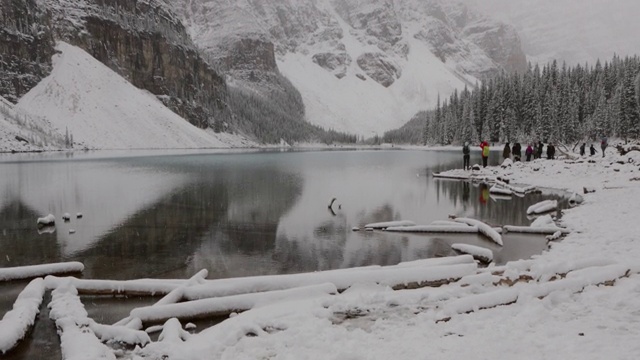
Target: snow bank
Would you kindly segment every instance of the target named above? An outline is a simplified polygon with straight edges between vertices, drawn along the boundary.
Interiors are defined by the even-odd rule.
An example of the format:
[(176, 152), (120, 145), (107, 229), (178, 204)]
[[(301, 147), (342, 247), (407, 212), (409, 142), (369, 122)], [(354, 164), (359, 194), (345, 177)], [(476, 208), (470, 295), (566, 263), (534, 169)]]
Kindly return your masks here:
[(456, 218), (454, 221), (468, 224), (468, 225), (477, 227), (479, 232), (487, 237), (499, 245), (503, 246), (502, 236), (494, 229), (488, 225), (480, 221), (474, 219), (466, 218)]
[(44, 276), (51, 274), (63, 274), (81, 272), (84, 270), (84, 265), (79, 262), (65, 262), (63, 263), (55, 263), (38, 265), (4, 268), (0, 268), (0, 281), (7, 281), (32, 278)]
[(40, 305), (42, 301), (45, 289), (43, 279), (39, 278), (31, 281), (18, 296), (13, 306), (12, 310), (6, 313), (0, 322), (0, 354), (5, 354), (16, 346), (26, 335), (29, 329), (35, 322), (36, 317), (39, 312)]
[(489, 263), (493, 261), (493, 252), (489, 249), (477, 246), (459, 243), (451, 244), (451, 248), (459, 252), (466, 254), (472, 255), (476, 259), (484, 263)]
[(189, 338), (190, 334), (186, 331), (182, 329), (182, 326), (179, 320), (175, 318), (167, 319), (162, 328), (162, 332), (157, 339), (162, 342), (173, 342), (173, 343), (186, 341)]

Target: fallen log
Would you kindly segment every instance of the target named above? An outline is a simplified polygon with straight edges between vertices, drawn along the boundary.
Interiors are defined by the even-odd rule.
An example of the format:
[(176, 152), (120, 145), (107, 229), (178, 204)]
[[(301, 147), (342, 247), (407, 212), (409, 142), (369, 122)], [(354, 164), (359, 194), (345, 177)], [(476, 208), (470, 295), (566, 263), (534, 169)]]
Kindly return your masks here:
[(550, 226), (551, 227), (539, 227), (521, 226), (503, 225), (504, 232), (520, 233), (535, 234), (547, 235), (551, 235), (559, 231), (563, 234), (568, 234), (572, 231), (563, 228)]
[(246, 311), (258, 306), (294, 298), (305, 298), (318, 297), (336, 294), (337, 290), (333, 284), (328, 283), (324, 284), (291, 289), (266, 292), (237, 295), (196, 300), (174, 304), (154, 306), (142, 307), (134, 309), (130, 312), (130, 317), (140, 319), (144, 322), (159, 322), (174, 318), (185, 320), (188, 319), (197, 319), (228, 315), (233, 312)]
[(78, 273), (84, 271), (84, 265), (79, 262), (65, 262), (63, 263), (56, 263), (36, 265), (25, 266), (4, 268), (0, 268), (0, 281), (7, 281), (18, 280), (41, 277), (48, 275)]
[(8, 311), (0, 321), (0, 354), (5, 354), (14, 348), (27, 334), (29, 330), (34, 323), (39, 311), (40, 305), (43, 299), (45, 289), (43, 279), (38, 278), (31, 281), (18, 296), (13, 306), (12, 310)]
[(155, 296), (168, 294), (183, 284), (188, 280), (171, 280), (147, 279), (127, 280), (123, 281), (117, 280), (93, 280), (79, 279), (72, 277), (67, 277), (63, 278), (54, 276), (46, 276), (45, 283), (48, 289), (55, 289), (62, 283), (70, 282), (73, 287), (77, 289), (78, 293), (84, 295), (117, 295), (140, 296)]
[(486, 223), (474, 219), (466, 218), (456, 218), (455, 221), (465, 223), (471, 226), (476, 226), (479, 232), (485, 236), (499, 245), (503, 246), (502, 236), (494, 229)]
[(189, 287), (184, 290), (184, 299), (192, 300), (241, 294), (288, 289), (304, 286), (332, 283), (340, 292), (357, 283), (375, 283), (392, 287), (410, 283), (436, 283), (444, 280), (450, 282), (475, 272), (477, 268), (476, 263), (469, 263), (464, 259), (465, 263), (430, 266), (428, 262), (415, 266), (393, 266), (368, 269), (348, 269), (299, 274), (264, 276), (211, 280), (206, 283)]

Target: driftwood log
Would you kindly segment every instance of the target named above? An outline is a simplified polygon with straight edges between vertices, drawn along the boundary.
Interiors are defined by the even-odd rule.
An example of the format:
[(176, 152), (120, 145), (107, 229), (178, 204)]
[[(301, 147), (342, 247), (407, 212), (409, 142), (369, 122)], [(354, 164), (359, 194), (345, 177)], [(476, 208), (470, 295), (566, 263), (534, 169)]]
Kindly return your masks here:
[(617, 145), (616, 148), (620, 154), (620, 155), (624, 155), (623, 156), (632, 151), (640, 151), (640, 147), (639, 145), (635, 145), (627, 146), (626, 148), (621, 145)]

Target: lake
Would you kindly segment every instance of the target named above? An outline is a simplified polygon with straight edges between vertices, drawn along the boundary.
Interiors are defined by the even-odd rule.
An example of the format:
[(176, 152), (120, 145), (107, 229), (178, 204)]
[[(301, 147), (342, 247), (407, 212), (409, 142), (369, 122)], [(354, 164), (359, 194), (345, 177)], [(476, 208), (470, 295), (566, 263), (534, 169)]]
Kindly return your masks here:
[[(420, 225), (446, 219), (451, 214), (479, 219), (494, 225), (528, 225), (533, 221), (526, 216), (527, 207), (545, 199), (563, 199), (561, 192), (548, 191), (507, 200), (489, 196), (486, 186), (457, 181), (433, 179), (432, 173), (463, 166), (460, 151), (368, 150), (274, 151), (166, 151), (27, 154), (0, 154), (0, 268), (63, 261), (82, 261), (85, 265), (84, 278), (114, 279), (153, 278), (187, 278), (206, 267), (210, 279), (242, 276), (293, 273), (371, 265), (388, 265), (425, 258), (452, 255), (451, 243), (464, 243), (491, 248), (497, 265), (541, 253), (547, 246), (543, 236), (509, 234), (504, 237), (505, 247), (500, 247), (479, 236), (402, 234), (381, 232), (351, 231), (368, 223), (395, 220), (411, 220)], [(84, 303), (98, 322), (114, 322), (138, 304), (117, 306), (112, 310), (98, 298)], [(0, 313), (8, 311), (24, 283), (0, 284)], [(55, 232), (39, 233), (35, 220), (50, 213), (56, 216)], [(11, 356), (25, 359), (36, 339)], [(472, 163), (480, 163), (480, 153), (472, 153)], [(70, 223), (61, 221), (63, 213), (72, 214)], [(332, 211), (327, 206), (333, 197), (337, 198)], [(490, 162), (497, 164), (499, 153), (494, 153)]]

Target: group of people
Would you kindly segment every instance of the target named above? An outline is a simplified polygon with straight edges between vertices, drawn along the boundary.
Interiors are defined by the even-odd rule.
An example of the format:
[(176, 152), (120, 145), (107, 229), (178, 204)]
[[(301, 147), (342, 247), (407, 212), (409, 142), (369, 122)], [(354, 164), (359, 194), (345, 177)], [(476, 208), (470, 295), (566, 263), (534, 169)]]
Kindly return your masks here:
[[(605, 151), (608, 146), (608, 141), (606, 137), (601, 138), (601, 144), (602, 156), (605, 157)], [(586, 152), (586, 143), (583, 143), (580, 147), (580, 156), (585, 156)], [(595, 155), (597, 151), (594, 146), (595, 145), (591, 144), (589, 149), (590, 151), (590, 156), (594, 156)]]
[[(526, 162), (531, 161), (531, 158), (536, 159), (542, 158), (543, 154), (544, 143), (541, 140), (527, 145), (525, 152)], [(512, 148), (508, 141), (503, 148), (503, 159), (510, 159), (513, 154), (513, 161), (521, 161), (522, 151), (521, 144), (516, 142)], [(470, 170), (470, 146), (469, 142), (465, 142), (463, 146), (463, 170)], [(483, 168), (487, 166), (490, 149), (489, 143), (485, 140), (479, 145), (482, 152), (482, 162)], [(546, 147), (546, 151), (547, 159), (551, 160), (555, 159), (555, 147), (553, 143), (549, 143)], [(602, 137), (601, 143), (602, 155), (605, 156), (605, 150), (608, 145), (606, 137)], [(580, 155), (584, 157), (586, 150), (586, 143), (583, 143), (580, 148)], [(596, 154), (596, 150), (592, 143), (590, 149), (590, 155), (592, 156)]]

